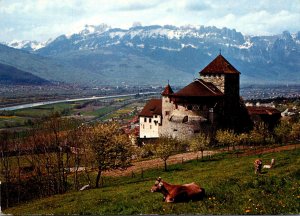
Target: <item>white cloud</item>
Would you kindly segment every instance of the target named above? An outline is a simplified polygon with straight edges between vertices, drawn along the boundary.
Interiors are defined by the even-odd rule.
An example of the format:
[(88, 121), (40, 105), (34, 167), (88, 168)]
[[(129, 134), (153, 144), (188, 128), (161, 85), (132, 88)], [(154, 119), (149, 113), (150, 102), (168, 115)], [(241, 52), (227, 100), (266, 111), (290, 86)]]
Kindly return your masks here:
[[(300, 5), (299, 0), (262, 0), (238, 0), (200, 0), (166, 0), (162, 1), (158, 0), (145, 1), (139, 0), (59, 0), (2, 0), (0, 3), (0, 31), (6, 34), (0, 34), (0, 41), (9, 41), (15, 39), (27, 39), (46, 40), (50, 37), (54, 37), (64, 33), (73, 32), (87, 24), (91, 24), (95, 25), (105, 23), (113, 27), (129, 28), (135, 22), (140, 22), (144, 25), (148, 25), (157, 24), (162, 25), (167, 24), (179, 26), (187, 24), (235, 28), (238, 31), (248, 34), (276, 34), (280, 33), (284, 30), (295, 32), (300, 30)], [(8, 29), (11, 29), (8, 35)]]

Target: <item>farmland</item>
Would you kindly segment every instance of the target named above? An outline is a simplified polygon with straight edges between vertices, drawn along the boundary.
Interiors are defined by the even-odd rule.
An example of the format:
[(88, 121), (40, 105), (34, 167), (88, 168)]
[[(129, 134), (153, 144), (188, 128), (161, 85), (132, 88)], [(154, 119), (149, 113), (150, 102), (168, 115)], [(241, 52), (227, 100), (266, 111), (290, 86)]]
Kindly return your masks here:
[(58, 113), (63, 116), (68, 117), (74, 117), (83, 121), (90, 121), (114, 119), (129, 119), (134, 117), (143, 106), (146, 100), (153, 96), (134, 96), (130, 97), (109, 99), (103, 99), (88, 101), (67, 102), (42, 106), (23, 109), (12, 111), (0, 111), (0, 129), (23, 129), (27, 127), (34, 121), (50, 115), (54, 113)]

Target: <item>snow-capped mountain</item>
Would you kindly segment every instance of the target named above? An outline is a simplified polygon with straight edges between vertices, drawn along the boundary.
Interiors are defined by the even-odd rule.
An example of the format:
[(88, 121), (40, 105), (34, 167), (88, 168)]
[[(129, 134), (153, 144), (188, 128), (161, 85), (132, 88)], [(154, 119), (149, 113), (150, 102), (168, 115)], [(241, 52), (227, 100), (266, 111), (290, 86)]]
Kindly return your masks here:
[[(285, 30), (282, 34), (270, 36), (254, 36), (244, 35), (234, 29), (199, 26), (184, 26), (178, 27), (169, 25), (161, 26), (157, 25), (151, 26), (136, 26), (128, 29), (112, 28), (104, 23), (98, 26), (88, 25), (72, 34), (62, 35), (38, 48), (37, 44), (30, 52), (57, 59), (83, 70), (89, 70), (107, 77), (108, 82), (115, 80), (121, 81), (123, 79), (156, 82), (157, 80), (170, 79), (187, 80), (192, 76), (197, 77), (199, 71), (221, 52), (242, 74), (242, 82), (274, 82), (300, 82), (300, 32), (292, 34)], [(145, 80), (145, 76), (149, 73), (158, 77)], [(26, 49), (25, 46), (12, 46), (16, 48)], [(160, 72), (153, 73), (154, 69)]]
[(14, 40), (8, 43), (3, 43), (3, 44), (16, 49), (20, 49), (32, 52), (42, 48), (46, 46), (48, 46), (46, 45), (52, 41), (51, 39), (48, 40), (44, 42), (40, 42), (27, 40)]
[(178, 51), (186, 47), (200, 48), (205, 47), (206, 43), (213, 43), (228, 46), (232, 46), (244, 48), (249, 48), (251, 45), (250, 41), (246, 41), (243, 35), (239, 32), (225, 28), (220, 29), (213, 27), (196, 26), (198, 27), (189, 26), (177, 27), (168, 25), (166, 26), (139, 26), (133, 27), (127, 30), (116, 28), (112, 28), (104, 24), (98, 26), (86, 25), (83, 30), (82, 30), (77, 33), (69, 35), (63, 35), (59, 37), (51, 43), (40, 52), (47, 54), (47, 49), (53, 51), (53, 47), (62, 41), (69, 45), (68, 50), (90, 50), (122, 44), (129, 47), (142, 48), (146, 46), (152, 49), (160, 48), (172, 51)]

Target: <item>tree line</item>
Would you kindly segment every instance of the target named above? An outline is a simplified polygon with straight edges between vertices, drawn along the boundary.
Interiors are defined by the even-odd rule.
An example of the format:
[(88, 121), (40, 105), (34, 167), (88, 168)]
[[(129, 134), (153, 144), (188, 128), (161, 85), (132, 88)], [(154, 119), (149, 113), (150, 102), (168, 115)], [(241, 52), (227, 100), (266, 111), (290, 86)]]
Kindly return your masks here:
[[(103, 172), (108, 170), (117, 169), (124, 169), (130, 165), (134, 149), (132, 144), (128, 137), (117, 123), (98, 123), (91, 125), (87, 125), (79, 121), (72, 118), (64, 117), (55, 114), (31, 125), (31, 128), (21, 133), (4, 131), (0, 131), (1, 171), (2, 191), (1, 196), (2, 206), (6, 208), (22, 201), (64, 193), (69, 190), (77, 190), (85, 184), (94, 185), (99, 188), (99, 181)], [(91, 181), (93, 171), (97, 172), (95, 183)]]

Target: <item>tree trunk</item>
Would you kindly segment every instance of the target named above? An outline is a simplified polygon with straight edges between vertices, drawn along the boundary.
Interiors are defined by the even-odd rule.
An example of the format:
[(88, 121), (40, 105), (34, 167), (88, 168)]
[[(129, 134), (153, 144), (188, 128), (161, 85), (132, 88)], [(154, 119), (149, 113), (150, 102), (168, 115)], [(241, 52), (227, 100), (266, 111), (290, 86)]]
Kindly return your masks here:
[(203, 162), (203, 150), (201, 150), (201, 154), (202, 160)]
[(100, 168), (99, 167), (97, 176), (96, 181), (96, 188), (99, 188), (99, 183), (101, 176), (101, 172), (102, 172)]
[(167, 171), (167, 160), (164, 160), (164, 171)]
[(20, 190), (21, 186), (21, 172), (20, 157), (20, 149), (18, 145), (18, 154), (17, 158), (18, 172), (18, 194), (17, 201), (19, 205), (20, 201), (20, 197), (21, 191), (20, 193), (21, 189)]

